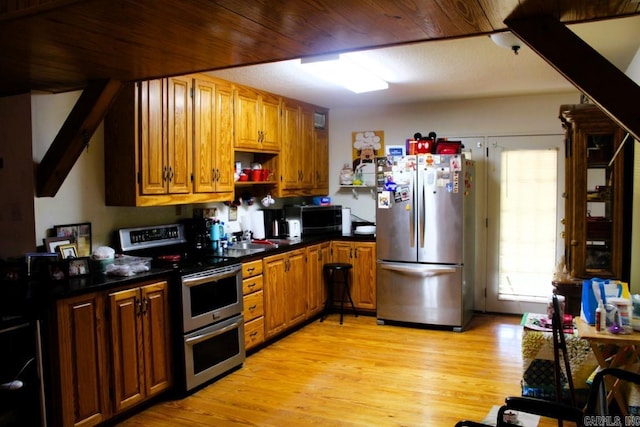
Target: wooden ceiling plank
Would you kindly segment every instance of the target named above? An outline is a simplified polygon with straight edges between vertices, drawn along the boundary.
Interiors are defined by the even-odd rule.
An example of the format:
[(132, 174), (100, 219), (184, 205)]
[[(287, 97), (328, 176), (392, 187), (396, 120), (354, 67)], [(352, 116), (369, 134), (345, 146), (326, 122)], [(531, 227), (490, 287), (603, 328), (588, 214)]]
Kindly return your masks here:
[(636, 83), (580, 38), (557, 19), (550, 16), (540, 16), (523, 19), (508, 18), (505, 23), (519, 38), (596, 104), (610, 117), (635, 138), (640, 140), (640, 117), (637, 113), (637, 104), (640, 99), (640, 87)]
[(122, 82), (115, 80), (92, 81), (83, 92), (78, 100), (37, 168), (36, 181), (36, 196), (41, 197), (51, 197), (55, 196), (96, 129), (102, 121), (112, 103), (123, 86)]
[(339, 0), (257, 0), (240, 2), (236, 0), (118, 0), (10, 0), (17, 8), (3, 11), (0, 0), (0, 87), (0, 96), (24, 92), (35, 89), (56, 92), (76, 89), (93, 80), (109, 79), (136, 81), (277, 61), (334, 52), (358, 50), (436, 39), (455, 38), (484, 34), (506, 28), (499, 22), (511, 10), (513, 16), (524, 17), (536, 14), (550, 14), (563, 22), (604, 19), (640, 12), (637, 0), (449, 0)]
[(504, 19), (510, 15), (519, 5), (519, 0), (504, 0), (497, 2), (494, 0), (477, 0), (491, 26), (494, 32), (506, 29), (506, 25), (504, 23)]

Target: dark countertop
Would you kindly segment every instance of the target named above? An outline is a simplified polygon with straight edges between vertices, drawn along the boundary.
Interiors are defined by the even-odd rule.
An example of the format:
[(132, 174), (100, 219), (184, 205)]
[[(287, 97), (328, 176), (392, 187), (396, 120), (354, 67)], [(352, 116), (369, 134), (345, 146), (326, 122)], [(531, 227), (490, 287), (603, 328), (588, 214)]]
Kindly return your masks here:
[[(0, 310), (2, 315), (13, 315), (15, 311), (21, 314), (26, 306), (28, 312), (35, 313), (52, 302), (59, 299), (92, 292), (114, 289), (151, 280), (176, 277), (177, 270), (168, 266), (166, 267), (153, 267), (147, 272), (125, 277), (100, 274), (95, 274), (58, 281), (52, 280), (43, 280), (17, 281), (9, 284), (14, 289), (11, 293), (11, 310)], [(229, 259), (223, 262), (217, 263), (216, 266), (222, 266), (254, 260), (323, 242), (338, 240), (375, 242), (375, 235), (347, 235), (335, 234), (306, 237), (290, 244), (282, 245), (249, 255)], [(7, 307), (6, 300), (3, 306)]]

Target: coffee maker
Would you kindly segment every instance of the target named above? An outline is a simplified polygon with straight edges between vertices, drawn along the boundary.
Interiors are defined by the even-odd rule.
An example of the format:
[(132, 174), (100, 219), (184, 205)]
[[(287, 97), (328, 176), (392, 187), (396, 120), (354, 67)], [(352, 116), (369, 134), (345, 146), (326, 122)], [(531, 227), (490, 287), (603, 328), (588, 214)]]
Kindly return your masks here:
[(286, 238), (288, 234), (283, 209), (263, 209), (264, 215), (264, 223), (266, 235), (266, 239), (273, 238)]
[(212, 223), (212, 218), (191, 218), (183, 220), (188, 248), (189, 253), (205, 255), (212, 252), (210, 230)]

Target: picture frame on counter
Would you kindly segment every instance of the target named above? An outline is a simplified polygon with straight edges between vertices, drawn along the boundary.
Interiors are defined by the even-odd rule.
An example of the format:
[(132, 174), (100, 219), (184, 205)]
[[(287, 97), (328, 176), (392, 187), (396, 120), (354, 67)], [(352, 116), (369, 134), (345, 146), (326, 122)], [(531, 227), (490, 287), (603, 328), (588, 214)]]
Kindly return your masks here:
[(76, 245), (73, 243), (69, 244), (61, 245), (58, 246), (58, 250), (62, 259), (65, 259), (78, 258), (78, 253)]
[(53, 237), (43, 238), (45, 249), (48, 253), (58, 253), (57, 247), (61, 245), (67, 245), (72, 243), (70, 238), (66, 236), (58, 237), (57, 236)]
[(68, 277), (85, 276), (90, 274), (90, 266), (89, 257), (81, 257), (83, 258), (68, 259), (68, 267), (67, 269), (68, 273)]
[(67, 279), (68, 269), (68, 263), (64, 261), (61, 260), (57, 261), (48, 263), (49, 273), (49, 279), (54, 281), (58, 281)]
[(53, 228), (55, 237), (66, 237), (70, 239), (70, 243), (74, 243), (76, 246), (77, 257), (87, 257), (91, 255), (92, 246), (91, 223), (87, 221), (87, 223), (56, 225)]

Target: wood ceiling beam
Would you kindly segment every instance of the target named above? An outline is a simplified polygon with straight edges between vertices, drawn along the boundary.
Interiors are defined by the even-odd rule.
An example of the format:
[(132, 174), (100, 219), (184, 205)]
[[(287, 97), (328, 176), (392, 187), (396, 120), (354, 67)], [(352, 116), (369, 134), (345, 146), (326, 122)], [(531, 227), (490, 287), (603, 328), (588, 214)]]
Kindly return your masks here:
[(122, 82), (114, 80), (92, 81), (83, 92), (70, 113), (36, 170), (36, 197), (54, 197), (62, 185), (84, 148), (88, 146), (89, 141), (96, 129), (102, 121), (113, 101), (123, 86)]
[(640, 116), (637, 112), (637, 106), (640, 99), (640, 86), (585, 42), (558, 20), (550, 16), (538, 16), (518, 19), (508, 17), (504, 22), (522, 41), (560, 73), (619, 125), (633, 136), (636, 140), (640, 140)]

